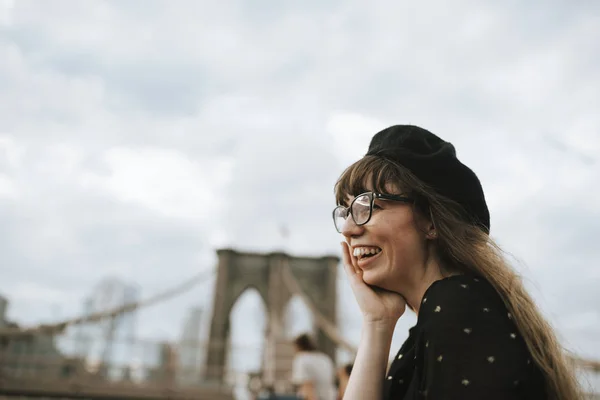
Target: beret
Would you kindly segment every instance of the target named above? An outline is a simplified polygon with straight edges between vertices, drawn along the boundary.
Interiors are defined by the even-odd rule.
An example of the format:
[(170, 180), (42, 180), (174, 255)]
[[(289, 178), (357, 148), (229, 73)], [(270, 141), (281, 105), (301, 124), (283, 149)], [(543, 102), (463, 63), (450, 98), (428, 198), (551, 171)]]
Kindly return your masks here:
[(467, 221), (480, 227), (488, 234), (490, 227), (490, 217), (482, 186), (476, 174), (469, 168), (458, 160), (454, 146), (425, 129), (411, 125), (394, 125), (375, 134), (370, 143), (367, 155), (378, 156), (401, 165), (439, 194), (453, 200), (462, 206)]

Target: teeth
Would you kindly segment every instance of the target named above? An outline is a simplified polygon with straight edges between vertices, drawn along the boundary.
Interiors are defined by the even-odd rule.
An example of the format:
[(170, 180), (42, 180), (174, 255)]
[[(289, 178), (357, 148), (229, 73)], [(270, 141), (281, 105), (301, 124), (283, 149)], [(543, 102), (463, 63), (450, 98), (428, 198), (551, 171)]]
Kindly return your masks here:
[(356, 257), (363, 257), (364, 255), (371, 254), (376, 254), (382, 251), (381, 250), (380, 248), (368, 247), (355, 247), (353, 251), (353, 255)]

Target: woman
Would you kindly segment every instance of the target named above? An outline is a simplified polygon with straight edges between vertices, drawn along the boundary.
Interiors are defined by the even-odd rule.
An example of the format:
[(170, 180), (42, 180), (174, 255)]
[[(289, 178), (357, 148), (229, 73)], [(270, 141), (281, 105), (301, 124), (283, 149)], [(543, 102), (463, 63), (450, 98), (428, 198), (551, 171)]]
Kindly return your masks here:
[(335, 400), (336, 396), (335, 385), (335, 371), (333, 362), (327, 355), (317, 350), (317, 348), (312, 339), (308, 334), (302, 334), (294, 339), (294, 345), (296, 353), (293, 361), (292, 372), (292, 382), (298, 386), (297, 394), (304, 400)]
[[(519, 277), (506, 262), (501, 252), (488, 235), (490, 226), (489, 214), (482, 188), (476, 175), (457, 159), (454, 147), (430, 132), (415, 126), (392, 126), (373, 136), (367, 155), (349, 167), (335, 184), (338, 207), (334, 210), (334, 223), (345, 238), (342, 247), (344, 267), (363, 316), (361, 340), (344, 399), (486, 399), (560, 399), (571, 400), (581, 398), (576, 379), (555, 334), (523, 287)], [(417, 313), (418, 320), (387, 371), (393, 329), (407, 307)]]

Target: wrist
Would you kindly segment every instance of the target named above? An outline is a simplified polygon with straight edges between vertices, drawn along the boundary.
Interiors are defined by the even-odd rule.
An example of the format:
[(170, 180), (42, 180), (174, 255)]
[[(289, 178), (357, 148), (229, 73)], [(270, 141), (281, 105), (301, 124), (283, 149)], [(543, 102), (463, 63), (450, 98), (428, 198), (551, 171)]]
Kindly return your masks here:
[(382, 334), (393, 334), (397, 321), (397, 319), (375, 319), (377, 320), (369, 319), (363, 319), (363, 330), (371, 333)]

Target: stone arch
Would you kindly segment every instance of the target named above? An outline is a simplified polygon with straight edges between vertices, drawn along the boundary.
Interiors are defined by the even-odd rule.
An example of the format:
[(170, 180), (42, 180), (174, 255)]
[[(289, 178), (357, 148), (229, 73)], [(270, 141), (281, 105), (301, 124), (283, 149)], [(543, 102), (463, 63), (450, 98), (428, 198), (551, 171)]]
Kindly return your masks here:
[[(267, 346), (271, 352), (267, 360), (277, 360), (278, 344), (287, 342), (279, 330), (283, 323), (284, 308), (292, 295), (284, 284), (282, 278), (282, 270), (285, 265), (289, 266), (302, 290), (322, 315), (336, 323), (336, 277), (339, 258), (334, 256), (316, 257), (296, 257), (281, 253), (245, 253), (229, 249), (221, 249), (217, 251), (218, 257), (217, 277), (214, 294), (213, 311), (210, 329), (206, 364), (212, 367), (206, 370), (206, 380), (219, 383), (223, 383), (225, 363), (227, 356), (227, 343), (230, 337), (230, 320), (229, 315), (236, 300), (248, 287), (254, 287), (265, 301), (268, 317)], [(317, 329), (315, 337), (320, 348), (335, 361), (336, 345), (321, 329)], [(270, 381), (287, 378), (286, 367), (269, 365), (264, 367), (271, 372), (266, 380)]]
[(232, 298), (230, 309), (226, 310), (227, 315), (230, 315), (232, 310), (235, 306), (240, 298), (249, 291), (254, 291), (258, 294), (261, 299), (266, 311), (268, 311), (268, 302), (264, 292), (259, 289), (254, 283), (249, 283), (237, 291), (233, 291)]
[[(226, 372), (233, 373), (228, 377), (233, 379), (241, 371), (255, 372), (260, 370), (262, 366), (262, 354), (265, 344), (265, 332), (268, 321), (268, 315), (267, 306), (263, 298), (255, 287), (251, 285), (243, 290), (234, 302), (229, 314), (231, 329), (231, 334), (228, 351), (228, 358), (226, 364)], [(232, 382), (229, 378), (227, 381)]]
[[(315, 323), (315, 319), (310, 310), (304, 303), (300, 296), (296, 295), (293, 295), (284, 306), (284, 310), (283, 315), (285, 335), (289, 340), (297, 336), (298, 334), (306, 332), (314, 334), (316, 328)], [(299, 316), (300, 321), (296, 320)]]

